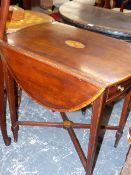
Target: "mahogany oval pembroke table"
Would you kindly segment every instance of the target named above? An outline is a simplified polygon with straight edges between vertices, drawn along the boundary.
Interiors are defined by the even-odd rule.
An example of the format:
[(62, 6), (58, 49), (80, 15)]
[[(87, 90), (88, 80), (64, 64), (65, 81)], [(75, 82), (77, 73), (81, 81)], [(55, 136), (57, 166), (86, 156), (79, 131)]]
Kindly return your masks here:
[[(95, 165), (95, 158), (99, 132), (101, 128), (101, 123), (103, 116), (103, 111), (106, 104), (122, 96), (129, 100), (131, 96), (131, 57), (130, 59), (131, 51), (131, 45), (128, 43), (90, 32), (85, 31), (71, 26), (55, 22), (51, 24), (41, 24), (26, 28), (15, 33), (7, 35), (5, 39), (0, 40), (0, 44), (3, 63), (8, 96), (14, 140), (17, 141), (19, 125), (42, 126), (63, 127), (67, 130), (72, 140), (81, 161), (86, 171), (86, 175), (90, 175), (93, 173), (93, 169)], [(60, 112), (63, 120), (63, 122), (42, 122), (22, 121), (18, 121), (16, 114), (14, 88), (14, 81), (16, 81), (31, 97), (44, 106), (50, 109)], [(78, 110), (92, 102), (92, 113), (91, 124), (74, 123), (68, 119), (65, 112)], [(89, 128), (90, 130), (87, 158), (86, 158), (74, 132), (73, 128)], [(8, 0), (3, 0), (3, 19), (6, 19), (8, 7)], [(118, 127), (112, 126), (105, 126), (106, 129), (118, 129)], [(3, 27), (0, 34), (1, 38), (3, 35)]]

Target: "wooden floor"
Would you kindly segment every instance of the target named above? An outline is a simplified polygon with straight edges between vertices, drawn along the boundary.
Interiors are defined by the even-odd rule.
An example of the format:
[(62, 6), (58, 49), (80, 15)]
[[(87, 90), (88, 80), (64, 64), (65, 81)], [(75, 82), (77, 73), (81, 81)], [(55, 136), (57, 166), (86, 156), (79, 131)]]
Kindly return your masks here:
[(131, 145), (129, 151), (129, 152), (127, 156), (127, 159), (122, 170), (121, 175), (131, 175)]

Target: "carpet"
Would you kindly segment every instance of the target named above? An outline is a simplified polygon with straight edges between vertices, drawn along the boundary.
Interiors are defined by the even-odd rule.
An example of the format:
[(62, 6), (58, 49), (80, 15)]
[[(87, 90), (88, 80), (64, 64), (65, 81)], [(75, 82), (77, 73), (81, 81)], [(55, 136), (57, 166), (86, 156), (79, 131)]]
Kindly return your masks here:
[[(4, 144), (1, 135), (0, 136), (0, 175), (85, 175), (85, 172), (66, 130), (62, 129), (55, 128), (33, 127), (21, 126), (19, 132), (19, 138), (17, 143), (14, 143), (12, 138), (12, 144), (8, 148)], [(119, 174), (124, 163), (129, 146), (127, 140), (127, 136), (128, 128), (131, 123), (131, 113), (130, 113), (124, 132), (123, 136), (120, 141), (117, 149), (113, 147), (115, 139), (115, 131), (107, 131), (105, 135), (104, 140), (93, 175), (119, 175)], [(26, 120), (51, 121), (61, 121), (59, 113), (55, 112), (54, 113), (42, 107), (30, 99), (27, 94), (23, 93), (19, 112), (20, 120)], [(90, 122), (91, 110), (89, 107), (85, 116), (82, 116), (81, 111), (71, 112), (73, 113), (68, 113), (69, 117), (74, 121), (79, 122)], [(89, 131), (85, 129), (76, 129), (75, 132), (79, 139), (83, 149), (86, 154), (87, 151), (87, 147)], [(123, 101), (119, 101), (121, 102), (116, 103), (110, 120), (110, 124), (117, 124), (119, 118), (122, 105)], [(10, 130), (10, 122), (8, 108), (7, 110), (7, 114), (8, 134), (12, 137), (12, 134)]]

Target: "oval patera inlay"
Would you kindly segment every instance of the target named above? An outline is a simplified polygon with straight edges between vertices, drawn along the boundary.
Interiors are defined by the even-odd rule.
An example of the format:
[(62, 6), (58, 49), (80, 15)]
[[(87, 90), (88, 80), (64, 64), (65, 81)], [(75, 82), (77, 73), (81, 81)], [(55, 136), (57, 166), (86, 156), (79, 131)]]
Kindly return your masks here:
[(66, 40), (65, 42), (68, 46), (76, 48), (84, 48), (86, 46), (84, 44), (78, 41), (70, 40)]

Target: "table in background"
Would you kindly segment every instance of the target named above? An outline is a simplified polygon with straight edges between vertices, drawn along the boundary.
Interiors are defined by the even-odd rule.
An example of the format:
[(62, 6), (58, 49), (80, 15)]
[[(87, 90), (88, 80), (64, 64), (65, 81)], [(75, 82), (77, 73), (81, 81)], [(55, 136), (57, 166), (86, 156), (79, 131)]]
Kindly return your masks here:
[(124, 14), (120, 12), (116, 12), (111, 10), (101, 8), (93, 6), (86, 4), (84, 4), (74, 1), (70, 2), (68, 2), (63, 4), (59, 9), (60, 13), (64, 20), (70, 24), (86, 29), (96, 32), (102, 33), (114, 37), (122, 39), (130, 40), (131, 38), (131, 16)]

